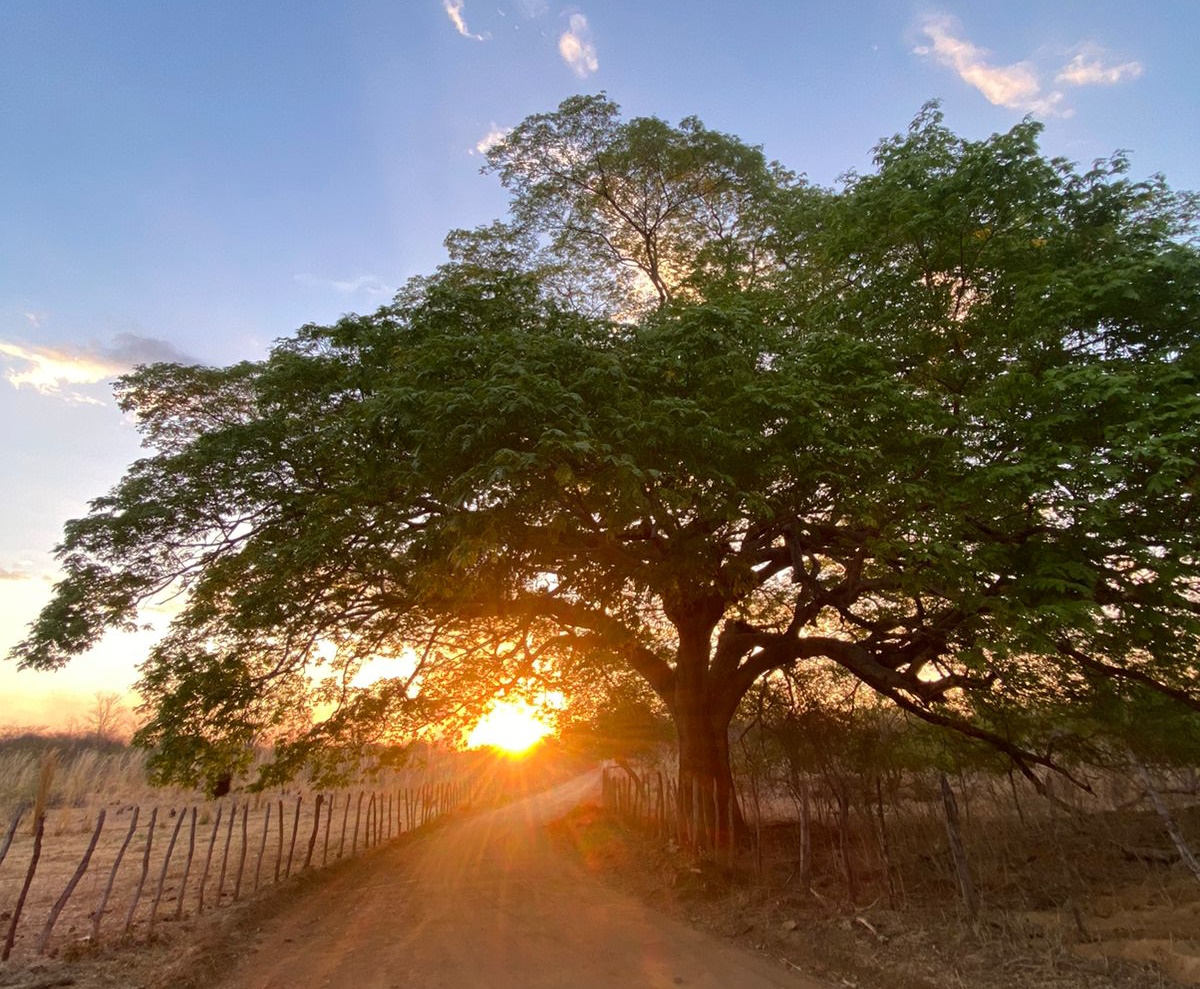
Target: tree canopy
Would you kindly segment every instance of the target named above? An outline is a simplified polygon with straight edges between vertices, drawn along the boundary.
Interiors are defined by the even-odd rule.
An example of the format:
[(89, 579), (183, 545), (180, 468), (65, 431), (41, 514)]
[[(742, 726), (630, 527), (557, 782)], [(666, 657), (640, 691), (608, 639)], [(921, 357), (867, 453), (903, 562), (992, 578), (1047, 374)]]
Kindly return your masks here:
[[(449, 261), (374, 313), (302, 328), (259, 361), (222, 368), (146, 365), (117, 383), (121, 407), (136, 415), (149, 451), (85, 517), (68, 523), (59, 553), (66, 577), (14, 656), (24, 667), (57, 668), (160, 594), (182, 591), (182, 609), (144, 664), (141, 688), (153, 715), (140, 737), (158, 748), (162, 774), (190, 780), (234, 764), (250, 742), (275, 733), (289, 740), (284, 762), (421, 725), (505, 690), (574, 687), (635, 674), (660, 698), (677, 726), (683, 776), (728, 789), (727, 727), (743, 695), (771, 671), (832, 662), (911, 715), (990, 742), (1028, 774), (1054, 762), (1032, 708), (1109, 709), (1115, 697), (1153, 696), (1194, 713), (1200, 612), (1197, 533), (1200, 261), (1193, 238), (1196, 201), (1156, 179), (1132, 181), (1123, 155), (1081, 169), (1041, 153), (1035, 121), (975, 142), (951, 133), (934, 104), (876, 149), (873, 171), (822, 189), (696, 120), (623, 119), (613, 102), (581, 96), (523, 122), (489, 153), (489, 168), (512, 194), (508, 219), (448, 237)], [(361, 685), (356, 671), (379, 657), (394, 657), (396, 674)]]

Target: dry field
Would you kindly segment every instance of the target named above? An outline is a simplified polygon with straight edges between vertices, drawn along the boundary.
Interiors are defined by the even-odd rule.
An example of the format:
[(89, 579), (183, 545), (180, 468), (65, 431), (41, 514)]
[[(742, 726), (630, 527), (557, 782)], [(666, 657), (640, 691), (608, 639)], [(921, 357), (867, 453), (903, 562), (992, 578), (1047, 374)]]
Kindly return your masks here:
[(422, 773), (382, 772), (365, 787), (318, 794), (300, 790), (235, 795), (212, 801), (179, 790), (155, 790), (145, 786), (139, 754), (126, 751), (106, 755), (86, 750), (60, 760), (51, 782), (40, 837), (34, 827), (39, 758), (11, 753), (0, 756), (0, 779), (5, 781), (0, 807), (4, 815), (0, 837), (0, 934), (10, 965), (27, 965), (38, 957), (75, 956), (95, 946), (146, 942), (162, 934), (163, 929), (241, 899), (292, 876), (359, 853), (434, 819), (466, 796), (466, 787)]
[[(561, 831), (599, 871), (665, 908), (721, 936), (750, 943), (836, 985), (876, 989), (982, 989), (1118, 987), (1129, 989), (1200, 985), (1200, 882), (1185, 865), (1146, 797), (1125, 781), (1108, 781), (1096, 797), (1062, 791), (1059, 803), (1024, 794), (1018, 807), (996, 782), (978, 781), (958, 789), (962, 837), (980, 911), (973, 921), (967, 915), (950, 850), (945, 819), (933, 783), (897, 804), (886, 800), (882, 819), (869, 801), (851, 811), (846, 831), (837, 827), (836, 807), (813, 806), (809, 868), (804, 868), (800, 832), (787, 801), (765, 802), (758, 847), (740, 849), (732, 864), (724, 853), (700, 862), (680, 852), (674, 843), (595, 810), (568, 818)], [(1172, 796), (1172, 813), (1184, 838), (1200, 844), (1200, 806), (1190, 785)]]

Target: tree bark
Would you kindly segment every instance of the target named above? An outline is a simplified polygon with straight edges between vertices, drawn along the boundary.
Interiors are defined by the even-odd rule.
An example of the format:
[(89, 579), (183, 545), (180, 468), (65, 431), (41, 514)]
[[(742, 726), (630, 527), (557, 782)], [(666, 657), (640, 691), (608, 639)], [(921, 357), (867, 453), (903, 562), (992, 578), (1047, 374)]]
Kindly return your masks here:
[[(714, 850), (745, 834), (745, 821), (738, 805), (731, 772), (728, 734), (736, 699), (731, 700), (707, 675), (708, 642), (704, 640), (702, 653), (686, 663), (682, 647), (672, 708), (679, 746), (679, 806), (684, 818), (690, 818), (693, 806), (699, 806), (699, 834), (691, 834), (691, 840), (698, 844), (705, 835), (704, 850)], [(728, 832), (733, 821), (734, 835)]]
[(736, 676), (737, 656), (732, 652), (725, 656), (719, 646), (714, 656), (714, 632), (724, 613), (725, 602), (716, 597), (702, 597), (666, 608), (668, 617), (679, 633), (674, 669), (653, 667), (639, 671), (668, 706), (676, 731), (679, 753), (679, 784), (676, 796), (679, 822), (692, 822), (685, 840), (699, 851), (713, 852), (746, 836), (746, 824), (737, 801), (730, 764), (729, 726), (741, 696), (745, 692)]

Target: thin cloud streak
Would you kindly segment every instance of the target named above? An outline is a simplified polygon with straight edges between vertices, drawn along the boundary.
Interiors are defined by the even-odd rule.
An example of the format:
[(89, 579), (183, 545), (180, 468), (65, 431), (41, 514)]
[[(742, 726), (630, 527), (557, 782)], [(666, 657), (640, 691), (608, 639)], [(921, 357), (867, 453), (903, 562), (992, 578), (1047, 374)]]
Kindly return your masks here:
[(597, 71), (599, 67), (597, 51), (591, 40), (590, 29), (586, 16), (577, 13), (570, 16), (569, 29), (560, 36), (558, 46), (561, 57), (579, 78), (586, 78)]
[(1055, 81), (1066, 84), (1078, 86), (1091, 85), (1113, 85), (1140, 77), (1145, 69), (1138, 61), (1131, 61), (1115, 65), (1106, 65), (1103, 60), (1103, 53), (1090, 49), (1076, 55), (1055, 77)]
[(482, 41), (487, 40), (487, 36), (470, 32), (463, 15), (463, 0), (443, 0), (443, 8), (457, 31), (462, 36), (474, 40)]

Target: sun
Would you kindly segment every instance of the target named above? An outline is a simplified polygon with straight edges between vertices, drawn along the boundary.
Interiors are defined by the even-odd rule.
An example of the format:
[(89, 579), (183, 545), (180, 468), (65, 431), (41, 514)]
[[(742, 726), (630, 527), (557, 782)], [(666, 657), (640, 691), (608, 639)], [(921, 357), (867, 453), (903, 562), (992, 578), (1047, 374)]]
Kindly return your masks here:
[(493, 747), (511, 754), (521, 754), (554, 730), (539, 717), (539, 709), (523, 701), (496, 700), (467, 736), (467, 744), (469, 748)]

